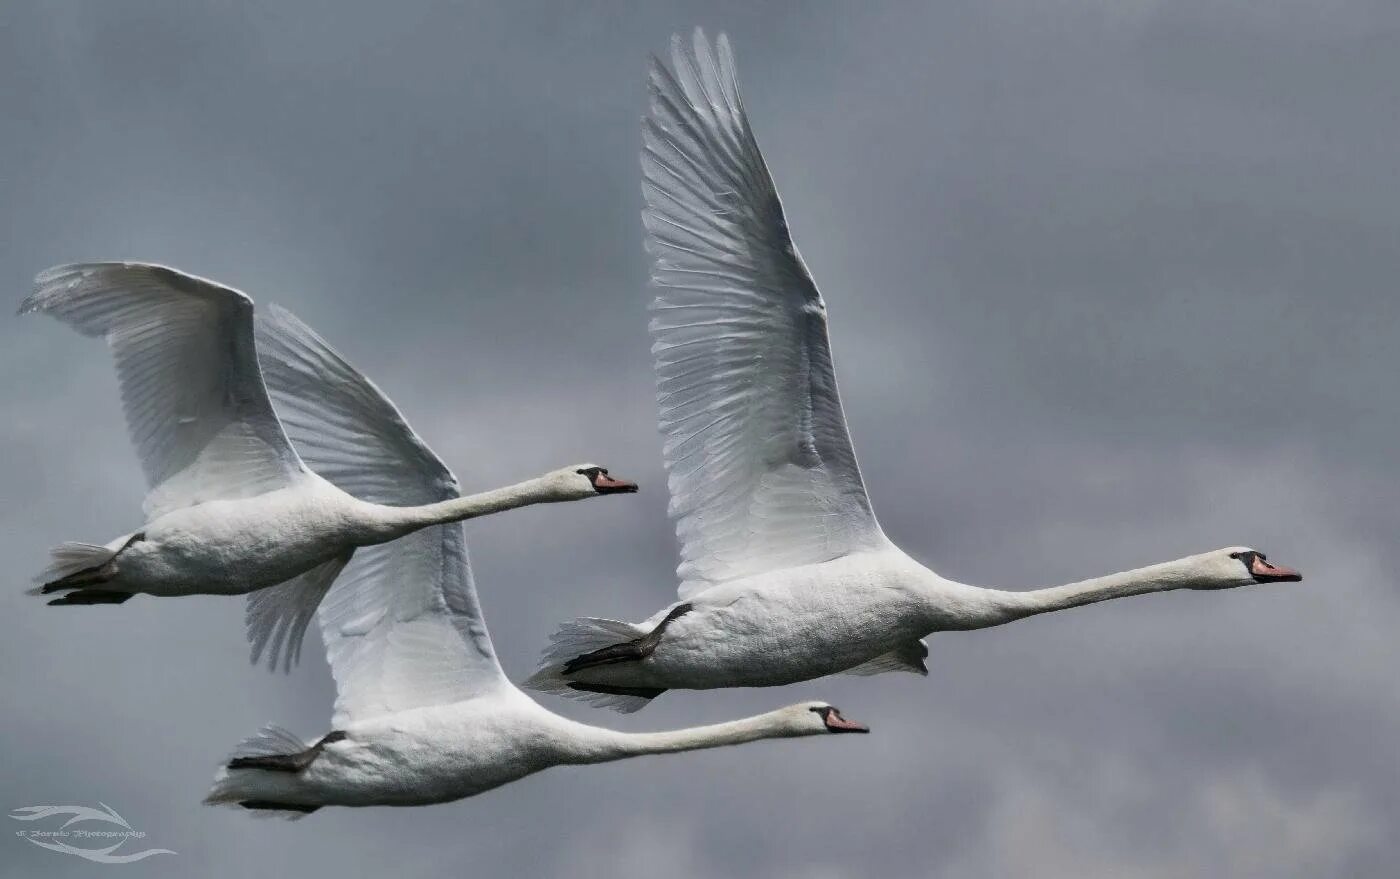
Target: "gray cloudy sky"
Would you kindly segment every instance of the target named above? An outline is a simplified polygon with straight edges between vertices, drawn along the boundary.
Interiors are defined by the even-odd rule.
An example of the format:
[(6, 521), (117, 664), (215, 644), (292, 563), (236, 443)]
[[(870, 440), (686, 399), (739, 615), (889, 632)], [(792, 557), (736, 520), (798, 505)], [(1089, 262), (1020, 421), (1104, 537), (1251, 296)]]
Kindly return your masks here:
[[(675, 557), (653, 414), (637, 162), (646, 55), (696, 24), (732, 35), (747, 104), (806, 257), (826, 294), (851, 429), (882, 524), (907, 551), (952, 578), (1017, 587), (1059, 582), (1244, 542), (1306, 572), (1302, 585), (1138, 598), (931, 641), (930, 677), (833, 678), (781, 690), (669, 694), (631, 718), (550, 699), (553, 710), (630, 730), (692, 724), (822, 697), (876, 728), (869, 738), (788, 742), (546, 773), (470, 801), (418, 810), (328, 810), (290, 825), (197, 805), (230, 745), (268, 720), (311, 736), (326, 730), (333, 688), (318, 652), (288, 679), (247, 666), (238, 600), (135, 600), (120, 608), (49, 609), (20, 592), (54, 542), (107, 539), (139, 523), (141, 478), (125, 436), (107, 352), (52, 321), (0, 319), (0, 544), (12, 581), (0, 594), (0, 806), (106, 802), (174, 855), (123, 869), (149, 876), (359, 875), (784, 876), (1379, 876), (1393, 869), (1400, 815), (1398, 594), (1390, 558), (1400, 522), (1395, 476), (1400, 256), (1400, 8), (1385, 2), (1053, 2), (786, 4), (660, 2), (604, 4), (49, 2), (0, 5), (0, 288), (17, 305), (37, 271), (55, 262), (126, 257), (169, 262), (291, 307), (379, 382), (472, 489), (592, 458), (642, 481), (636, 498), (518, 512), (469, 526), (479, 588), (506, 671), (523, 678), (557, 621), (586, 613), (643, 619), (672, 595)], [(0, 838), (0, 876), (89, 875), (103, 868)]]

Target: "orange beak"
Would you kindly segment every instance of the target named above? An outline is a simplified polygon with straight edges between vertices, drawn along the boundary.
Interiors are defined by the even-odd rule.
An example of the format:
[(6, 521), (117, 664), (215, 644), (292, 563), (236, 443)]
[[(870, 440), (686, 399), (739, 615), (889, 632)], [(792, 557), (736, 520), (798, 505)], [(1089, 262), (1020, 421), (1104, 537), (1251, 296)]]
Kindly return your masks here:
[(826, 726), (832, 733), (866, 733), (870, 731), (868, 727), (862, 724), (845, 719), (836, 709), (832, 708), (823, 717)]
[(1251, 561), (1250, 570), (1255, 579), (1260, 582), (1297, 582), (1303, 580), (1300, 572), (1294, 569), (1283, 566), (1271, 564), (1261, 556), (1256, 554)]
[(616, 493), (634, 493), (638, 491), (638, 485), (630, 481), (615, 479), (603, 473), (599, 473), (593, 480), (593, 485), (596, 491), (601, 494)]

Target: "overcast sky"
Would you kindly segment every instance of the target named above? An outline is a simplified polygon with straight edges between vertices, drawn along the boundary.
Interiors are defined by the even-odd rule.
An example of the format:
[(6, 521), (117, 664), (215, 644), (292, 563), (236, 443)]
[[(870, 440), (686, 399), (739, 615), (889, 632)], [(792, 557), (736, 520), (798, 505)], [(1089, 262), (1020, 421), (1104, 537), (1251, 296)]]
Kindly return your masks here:
[[(545, 773), (465, 802), (419, 809), (329, 809), (292, 824), (198, 806), (216, 766), (235, 742), (270, 720), (310, 737), (326, 732), (334, 689), (318, 649), (288, 678), (247, 666), (240, 600), (138, 598), (120, 607), (50, 608), (21, 592), (57, 541), (104, 541), (138, 526), (143, 489), (104, 347), (46, 319), (0, 318), (0, 544), (11, 581), (0, 593), (0, 806), (108, 803), (167, 854), (124, 869), (141, 876), (548, 875), (638, 877), (1375, 876), (1394, 870), (1400, 821), (1400, 605), (1391, 558), (1400, 521), (1395, 462), (1400, 370), (1400, 8), (1387, 2), (996, 2), (915, 4), (592, 3), (179, 2), (10, 2), (0, 8), (0, 289), (16, 306), (41, 268), (73, 260), (129, 258), (167, 262), (290, 307), (377, 381), (472, 490), (590, 458), (642, 482), (639, 496), (490, 517), (467, 530), (486, 616), (507, 673), (523, 679), (558, 621), (586, 614), (642, 619), (673, 598), (675, 553), (655, 425), (637, 161), (647, 56), (696, 24), (731, 34), (751, 120), (786, 202), (795, 236), (825, 295), (850, 428), (881, 524), (906, 551), (950, 578), (1016, 588), (1057, 583), (1243, 542), (1305, 572), (1303, 584), (1143, 597), (930, 640), (929, 677), (832, 678), (781, 689), (668, 694), (629, 718), (544, 696), (567, 716), (633, 730), (692, 725), (821, 697), (874, 728), (872, 736), (792, 741)], [(107, 869), (3, 835), (0, 876), (86, 876)]]

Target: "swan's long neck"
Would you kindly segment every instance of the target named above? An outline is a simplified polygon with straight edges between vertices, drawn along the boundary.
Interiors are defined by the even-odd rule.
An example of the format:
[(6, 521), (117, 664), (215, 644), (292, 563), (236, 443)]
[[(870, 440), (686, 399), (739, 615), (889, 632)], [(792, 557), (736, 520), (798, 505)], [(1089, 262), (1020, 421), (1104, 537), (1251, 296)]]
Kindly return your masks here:
[(997, 625), (1030, 616), (1113, 599), (1190, 587), (1195, 580), (1186, 560), (1177, 560), (1064, 585), (1026, 591), (982, 590), (978, 621), (968, 628), (978, 628)]
[(638, 756), (681, 752), (721, 747), (772, 738), (819, 734), (820, 730), (795, 729), (781, 719), (781, 711), (723, 723), (663, 732), (629, 733), (595, 727), (585, 727), (570, 738), (571, 762), (588, 763), (605, 762)]
[(376, 529), (385, 542), (426, 527), (459, 521), (539, 503), (565, 500), (543, 476), (501, 488), (421, 506), (411, 507), (375, 506), (373, 513)]

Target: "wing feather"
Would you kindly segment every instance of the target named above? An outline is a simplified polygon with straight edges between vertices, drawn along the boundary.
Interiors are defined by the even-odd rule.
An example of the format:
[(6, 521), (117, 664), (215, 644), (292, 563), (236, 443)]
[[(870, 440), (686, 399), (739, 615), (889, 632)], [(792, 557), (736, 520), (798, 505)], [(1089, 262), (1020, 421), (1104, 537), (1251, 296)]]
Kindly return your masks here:
[(254, 348), (252, 301), (239, 291), (157, 264), (108, 262), (56, 266), (38, 275), (34, 293), (21, 305), (20, 313), (47, 312), (85, 335), (106, 338), (114, 356), (128, 427), (150, 488), (145, 505), (148, 518), (207, 500), (245, 498), (285, 486), (305, 473), (301, 461), (288, 442), (267, 397)]
[(643, 125), (644, 221), (659, 294), (651, 308), (654, 364), (673, 516), (681, 545), (680, 598), (720, 582), (790, 566), (825, 561), (886, 543), (868, 501), (841, 409), (828, 342), (826, 307), (790, 236), (781, 203), (742, 106), (729, 41), (721, 34), (716, 53), (697, 29), (692, 50), (673, 38), (673, 72), (654, 59), (651, 72), (651, 109)]
[[(463, 700), (507, 684), (493, 650), (472, 579), (463, 526), (457, 522), (421, 530), (389, 543), (358, 550), (318, 608), (317, 616), (338, 690), (334, 723), (339, 726), (353, 719)], [(292, 314), (273, 305), (257, 322), (258, 347), (271, 394), (293, 441), (311, 468), (346, 492), (371, 502), (397, 505), (428, 504), (460, 495), (456, 477), (414, 432), (397, 408), (377, 387)]]

